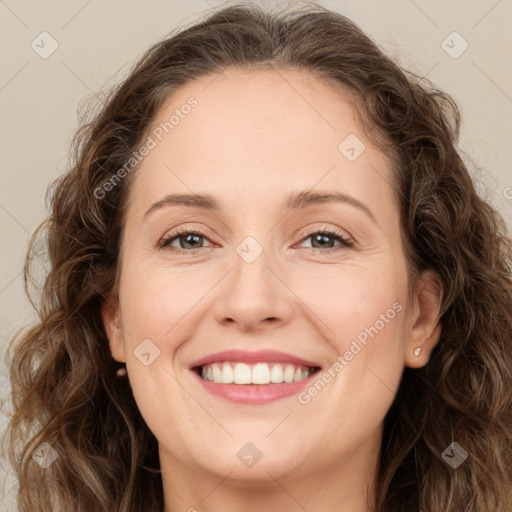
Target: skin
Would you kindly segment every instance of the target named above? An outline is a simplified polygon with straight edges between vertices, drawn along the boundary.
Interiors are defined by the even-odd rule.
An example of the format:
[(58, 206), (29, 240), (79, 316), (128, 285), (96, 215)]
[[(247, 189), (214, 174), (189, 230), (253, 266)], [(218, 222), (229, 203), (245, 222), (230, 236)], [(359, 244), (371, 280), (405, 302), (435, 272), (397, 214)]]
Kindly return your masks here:
[[(165, 511), (314, 511), (337, 510), (368, 512), (373, 501), (383, 421), (397, 391), (404, 366), (419, 368), (427, 363), (441, 332), (438, 317), (442, 294), (437, 278), (426, 271), (411, 297), (407, 293), (408, 279), (400, 232), (400, 222), (390, 162), (369, 140), (365, 139), (343, 94), (303, 71), (289, 70), (226, 70), (215, 78), (210, 76), (188, 83), (168, 98), (153, 124), (164, 122), (193, 95), (199, 104), (145, 157), (131, 184), (123, 232), (119, 289), (101, 309), (113, 358), (124, 361), (139, 410), (158, 440), (165, 497)], [(348, 350), (358, 334), (374, 324), (395, 302), (403, 307), (346, 365), (314, 398), (302, 405), (294, 395), (265, 405), (234, 404), (206, 392), (187, 367), (194, 361), (208, 354), (234, 348), (252, 351), (274, 348), (319, 363), (325, 371)], [(346, 193), (363, 203), (372, 212), (375, 222), (361, 209), (346, 203), (328, 202), (290, 211), (283, 203), (290, 193), (309, 190)], [(160, 207), (145, 217), (146, 210), (169, 193), (211, 193), (221, 205), (218, 212), (180, 205)], [(355, 161), (349, 161), (337, 148), (348, 134), (356, 134), (367, 148)], [(187, 247), (185, 237), (175, 239), (171, 246), (159, 248), (157, 242), (182, 225), (205, 235)], [(263, 253), (249, 265), (235, 249), (249, 235), (263, 247)], [(327, 246), (316, 243), (313, 234), (327, 227), (339, 230), (355, 244), (347, 248), (331, 237)], [(146, 338), (159, 348), (161, 354), (147, 367), (134, 355), (134, 349)], [(252, 468), (241, 463), (236, 453), (249, 441), (263, 454)]]

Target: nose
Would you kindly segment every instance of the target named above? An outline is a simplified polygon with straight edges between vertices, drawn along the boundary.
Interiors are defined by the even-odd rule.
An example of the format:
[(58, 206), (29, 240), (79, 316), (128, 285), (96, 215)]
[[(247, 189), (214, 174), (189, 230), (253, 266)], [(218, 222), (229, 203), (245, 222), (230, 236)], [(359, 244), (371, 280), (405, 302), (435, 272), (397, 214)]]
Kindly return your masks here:
[(271, 251), (264, 251), (253, 261), (246, 259), (235, 252), (233, 259), (233, 267), (224, 280), (214, 305), (214, 318), (220, 323), (227, 325), (234, 325), (240, 330), (247, 332), (257, 332), (272, 327), (283, 326), (290, 322), (293, 314), (293, 294), (287, 286), (285, 273), (282, 268), (271, 255)]

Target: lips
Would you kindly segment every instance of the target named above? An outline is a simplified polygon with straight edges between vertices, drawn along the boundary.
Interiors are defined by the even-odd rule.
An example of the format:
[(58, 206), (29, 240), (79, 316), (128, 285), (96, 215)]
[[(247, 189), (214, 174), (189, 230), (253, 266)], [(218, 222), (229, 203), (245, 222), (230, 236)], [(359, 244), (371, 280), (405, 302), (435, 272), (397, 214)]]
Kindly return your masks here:
[(265, 363), (289, 363), (298, 366), (317, 368), (321, 366), (319, 363), (300, 358), (300, 357), (277, 351), (269, 350), (264, 350), (255, 352), (251, 352), (240, 350), (229, 350), (212, 354), (204, 357), (193, 362), (189, 367), (191, 369), (215, 363), (222, 363), (226, 361), (239, 362), (248, 364)]
[(212, 394), (232, 402), (247, 404), (261, 404), (270, 402), (299, 393), (311, 380), (320, 367), (317, 362), (308, 360), (283, 352), (266, 350), (254, 352), (250, 352), (239, 350), (229, 350), (206, 356), (193, 362), (189, 367), (199, 381), (202, 387)]

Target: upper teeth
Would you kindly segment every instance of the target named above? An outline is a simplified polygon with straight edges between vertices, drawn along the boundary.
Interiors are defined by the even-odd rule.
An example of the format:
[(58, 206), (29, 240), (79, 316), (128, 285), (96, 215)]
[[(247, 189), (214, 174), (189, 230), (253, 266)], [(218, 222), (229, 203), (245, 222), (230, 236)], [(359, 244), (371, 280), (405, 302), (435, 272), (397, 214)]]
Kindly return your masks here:
[(312, 368), (292, 364), (280, 363), (259, 363), (252, 365), (239, 362), (225, 362), (203, 365), (201, 374), (203, 379), (217, 383), (232, 384), (251, 384), (288, 383), (296, 382), (304, 380), (313, 372)]

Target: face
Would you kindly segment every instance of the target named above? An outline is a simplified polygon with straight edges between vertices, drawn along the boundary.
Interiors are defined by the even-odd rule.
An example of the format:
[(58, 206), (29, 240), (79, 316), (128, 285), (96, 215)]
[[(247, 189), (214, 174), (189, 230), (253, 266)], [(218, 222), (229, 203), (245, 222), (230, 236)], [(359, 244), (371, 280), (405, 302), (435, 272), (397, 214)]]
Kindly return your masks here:
[[(247, 480), (318, 474), (341, 463), (376, 460), (383, 419), (393, 400), (405, 365), (422, 366), (438, 338), (435, 320), (438, 304), (427, 277), (412, 299), (408, 297), (408, 278), (400, 234), (400, 222), (390, 161), (359, 130), (353, 109), (340, 92), (302, 71), (251, 71), (227, 70), (216, 77), (210, 76), (186, 84), (169, 98), (155, 120), (148, 151), (131, 184), (123, 234), (118, 301), (104, 307), (102, 313), (113, 357), (126, 363), (130, 383), (141, 414), (159, 442), (162, 461), (171, 466)], [(176, 195), (208, 196), (208, 201), (191, 198), (180, 202)], [(160, 127), (175, 114), (171, 130)], [(412, 355), (418, 345), (424, 350), (418, 358)]]

